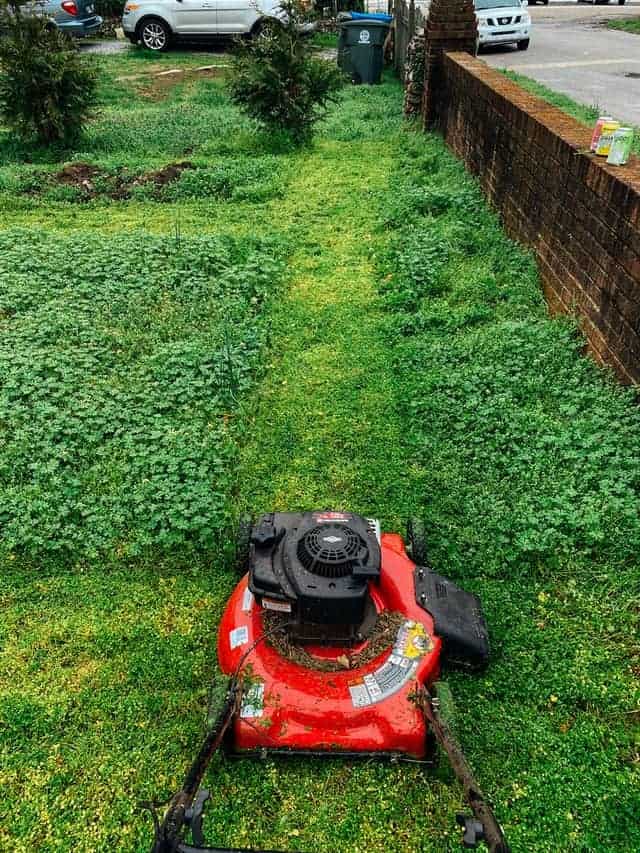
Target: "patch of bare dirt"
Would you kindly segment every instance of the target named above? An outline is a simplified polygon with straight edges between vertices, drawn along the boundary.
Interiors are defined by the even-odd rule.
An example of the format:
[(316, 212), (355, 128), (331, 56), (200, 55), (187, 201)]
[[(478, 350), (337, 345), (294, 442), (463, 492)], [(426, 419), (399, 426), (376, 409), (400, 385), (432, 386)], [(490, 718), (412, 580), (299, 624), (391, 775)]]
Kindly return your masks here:
[(193, 69), (170, 69), (157, 72), (150, 76), (146, 76), (137, 88), (138, 93), (144, 97), (153, 100), (164, 100), (176, 86), (185, 82), (192, 83), (199, 79), (223, 76), (227, 65), (209, 65)]
[(54, 177), (57, 183), (74, 186), (85, 189), (93, 189), (92, 181), (101, 174), (101, 170), (96, 166), (88, 163), (80, 162), (73, 162), (75, 163), (66, 164), (61, 171), (57, 173)]
[(185, 161), (180, 163), (170, 164), (158, 170), (146, 173), (135, 181), (134, 184), (153, 183), (160, 187), (172, 182), (178, 179), (183, 171), (195, 169), (195, 165), (189, 161)]
[(108, 172), (93, 164), (82, 162), (67, 163), (64, 168), (53, 176), (54, 182), (75, 188), (80, 191), (84, 200), (88, 200), (101, 196), (105, 196), (114, 200), (125, 200), (131, 197), (131, 188), (147, 184), (154, 184), (159, 190), (166, 185), (178, 180), (183, 171), (197, 168), (190, 160), (177, 163), (169, 164), (159, 169), (150, 171), (141, 175), (130, 174), (125, 170), (116, 173)]

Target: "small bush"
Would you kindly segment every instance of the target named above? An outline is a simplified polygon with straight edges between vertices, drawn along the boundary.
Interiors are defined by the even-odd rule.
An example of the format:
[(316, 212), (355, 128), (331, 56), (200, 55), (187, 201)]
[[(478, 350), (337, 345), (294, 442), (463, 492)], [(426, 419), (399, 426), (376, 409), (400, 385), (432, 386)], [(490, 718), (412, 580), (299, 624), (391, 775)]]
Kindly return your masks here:
[(229, 86), (231, 97), (248, 115), (270, 130), (287, 131), (296, 142), (303, 142), (311, 136), (313, 126), (325, 113), (329, 103), (335, 100), (336, 93), (341, 84), (341, 75), (335, 66), (312, 55), (312, 44), (299, 33), (302, 17), (296, 0), (285, 0), (281, 6), (284, 20), (271, 23), (260, 36), (248, 42), (239, 42), (235, 52)]
[(95, 78), (69, 38), (41, 17), (27, 15), (17, 7), (0, 14), (0, 28), (6, 34), (0, 40), (0, 116), (5, 124), (25, 140), (36, 138), (40, 143), (70, 142), (78, 137), (89, 116), (95, 88)]

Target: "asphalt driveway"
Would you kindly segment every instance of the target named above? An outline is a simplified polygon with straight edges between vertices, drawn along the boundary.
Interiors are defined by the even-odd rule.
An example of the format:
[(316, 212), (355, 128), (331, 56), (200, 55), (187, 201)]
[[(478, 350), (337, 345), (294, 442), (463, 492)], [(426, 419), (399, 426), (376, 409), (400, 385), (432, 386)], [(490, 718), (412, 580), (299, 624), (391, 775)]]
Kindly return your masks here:
[(616, 17), (640, 17), (640, 3), (622, 6), (554, 5), (529, 7), (533, 21), (531, 44), (528, 51), (520, 52), (513, 48), (494, 48), (480, 57), (494, 67), (511, 69), (534, 79), (554, 90), (561, 92), (584, 104), (593, 105), (621, 120), (640, 126), (640, 36), (606, 28), (606, 20)]

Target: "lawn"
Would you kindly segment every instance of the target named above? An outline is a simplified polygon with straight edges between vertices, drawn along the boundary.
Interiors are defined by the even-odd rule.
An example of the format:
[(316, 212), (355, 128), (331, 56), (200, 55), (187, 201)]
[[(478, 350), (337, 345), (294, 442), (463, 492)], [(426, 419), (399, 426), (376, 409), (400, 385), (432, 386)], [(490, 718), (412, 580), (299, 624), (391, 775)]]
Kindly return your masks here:
[(632, 18), (612, 19), (607, 22), (607, 27), (614, 29), (621, 30), (635, 34), (640, 34), (640, 17), (634, 17)]
[[(166, 797), (176, 787), (204, 729), (215, 666), (215, 628), (234, 580), (230, 557), (232, 523), (241, 511), (336, 506), (379, 516), (385, 529), (403, 531), (405, 517), (416, 513), (428, 521), (434, 566), (483, 598), (492, 635), (493, 661), (485, 675), (449, 675), (458, 704), (458, 733), (516, 851), (624, 851), (640, 849), (637, 790), (640, 782), (638, 584), (640, 455), (636, 396), (582, 356), (582, 340), (570, 320), (548, 318), (532, 257), (506, 238), (478, 190), (438, 138), (401, 123), (401, 87), (389, 78), (379, 88), (347, 87), (310, 148), (296, 151), (257, 132), (226, 100), (221, 72), (195, 70), (225, 57), (175, 53), (152, 60), (136, 54), (99, 58), (101, 106), (77, 152), (37, 152), (0, 138), (0, 241), (2, 566), (0, 648), (0, 849), (55, 851), (147, 850), (151, 825), (139, 802)], [(461, 791), (444, 766), (432, 773), (410, 766), (215, 761), (206, 784), (214, 793), (205, 824), (215, 844), (336, 853), (459, 850), (455, 814), (463, 805)], [(177, 68), (190, 72), (158, 78), (157, 72)], [(169, 179), (165, 167), (189, 162)]]

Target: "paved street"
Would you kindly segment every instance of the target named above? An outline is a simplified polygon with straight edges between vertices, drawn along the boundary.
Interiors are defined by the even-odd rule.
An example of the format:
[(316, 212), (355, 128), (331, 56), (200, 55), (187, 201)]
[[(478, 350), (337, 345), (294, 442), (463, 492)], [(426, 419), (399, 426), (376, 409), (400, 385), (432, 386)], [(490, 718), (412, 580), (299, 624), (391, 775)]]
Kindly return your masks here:
[(533, 22), (531, 44), (528, 51), (520, 52), (510, 47), (495, 49), (482, 54), (481, 58), (494, 67), (511, 69), (534, 79), (587, 105), (595, 105), (619, 119), (640, 126), (640, 36), (606, 28), (606, 20), (616, 17), (640, 17), (640, 3), (622, 6), (561, 5), (529, 6)]

